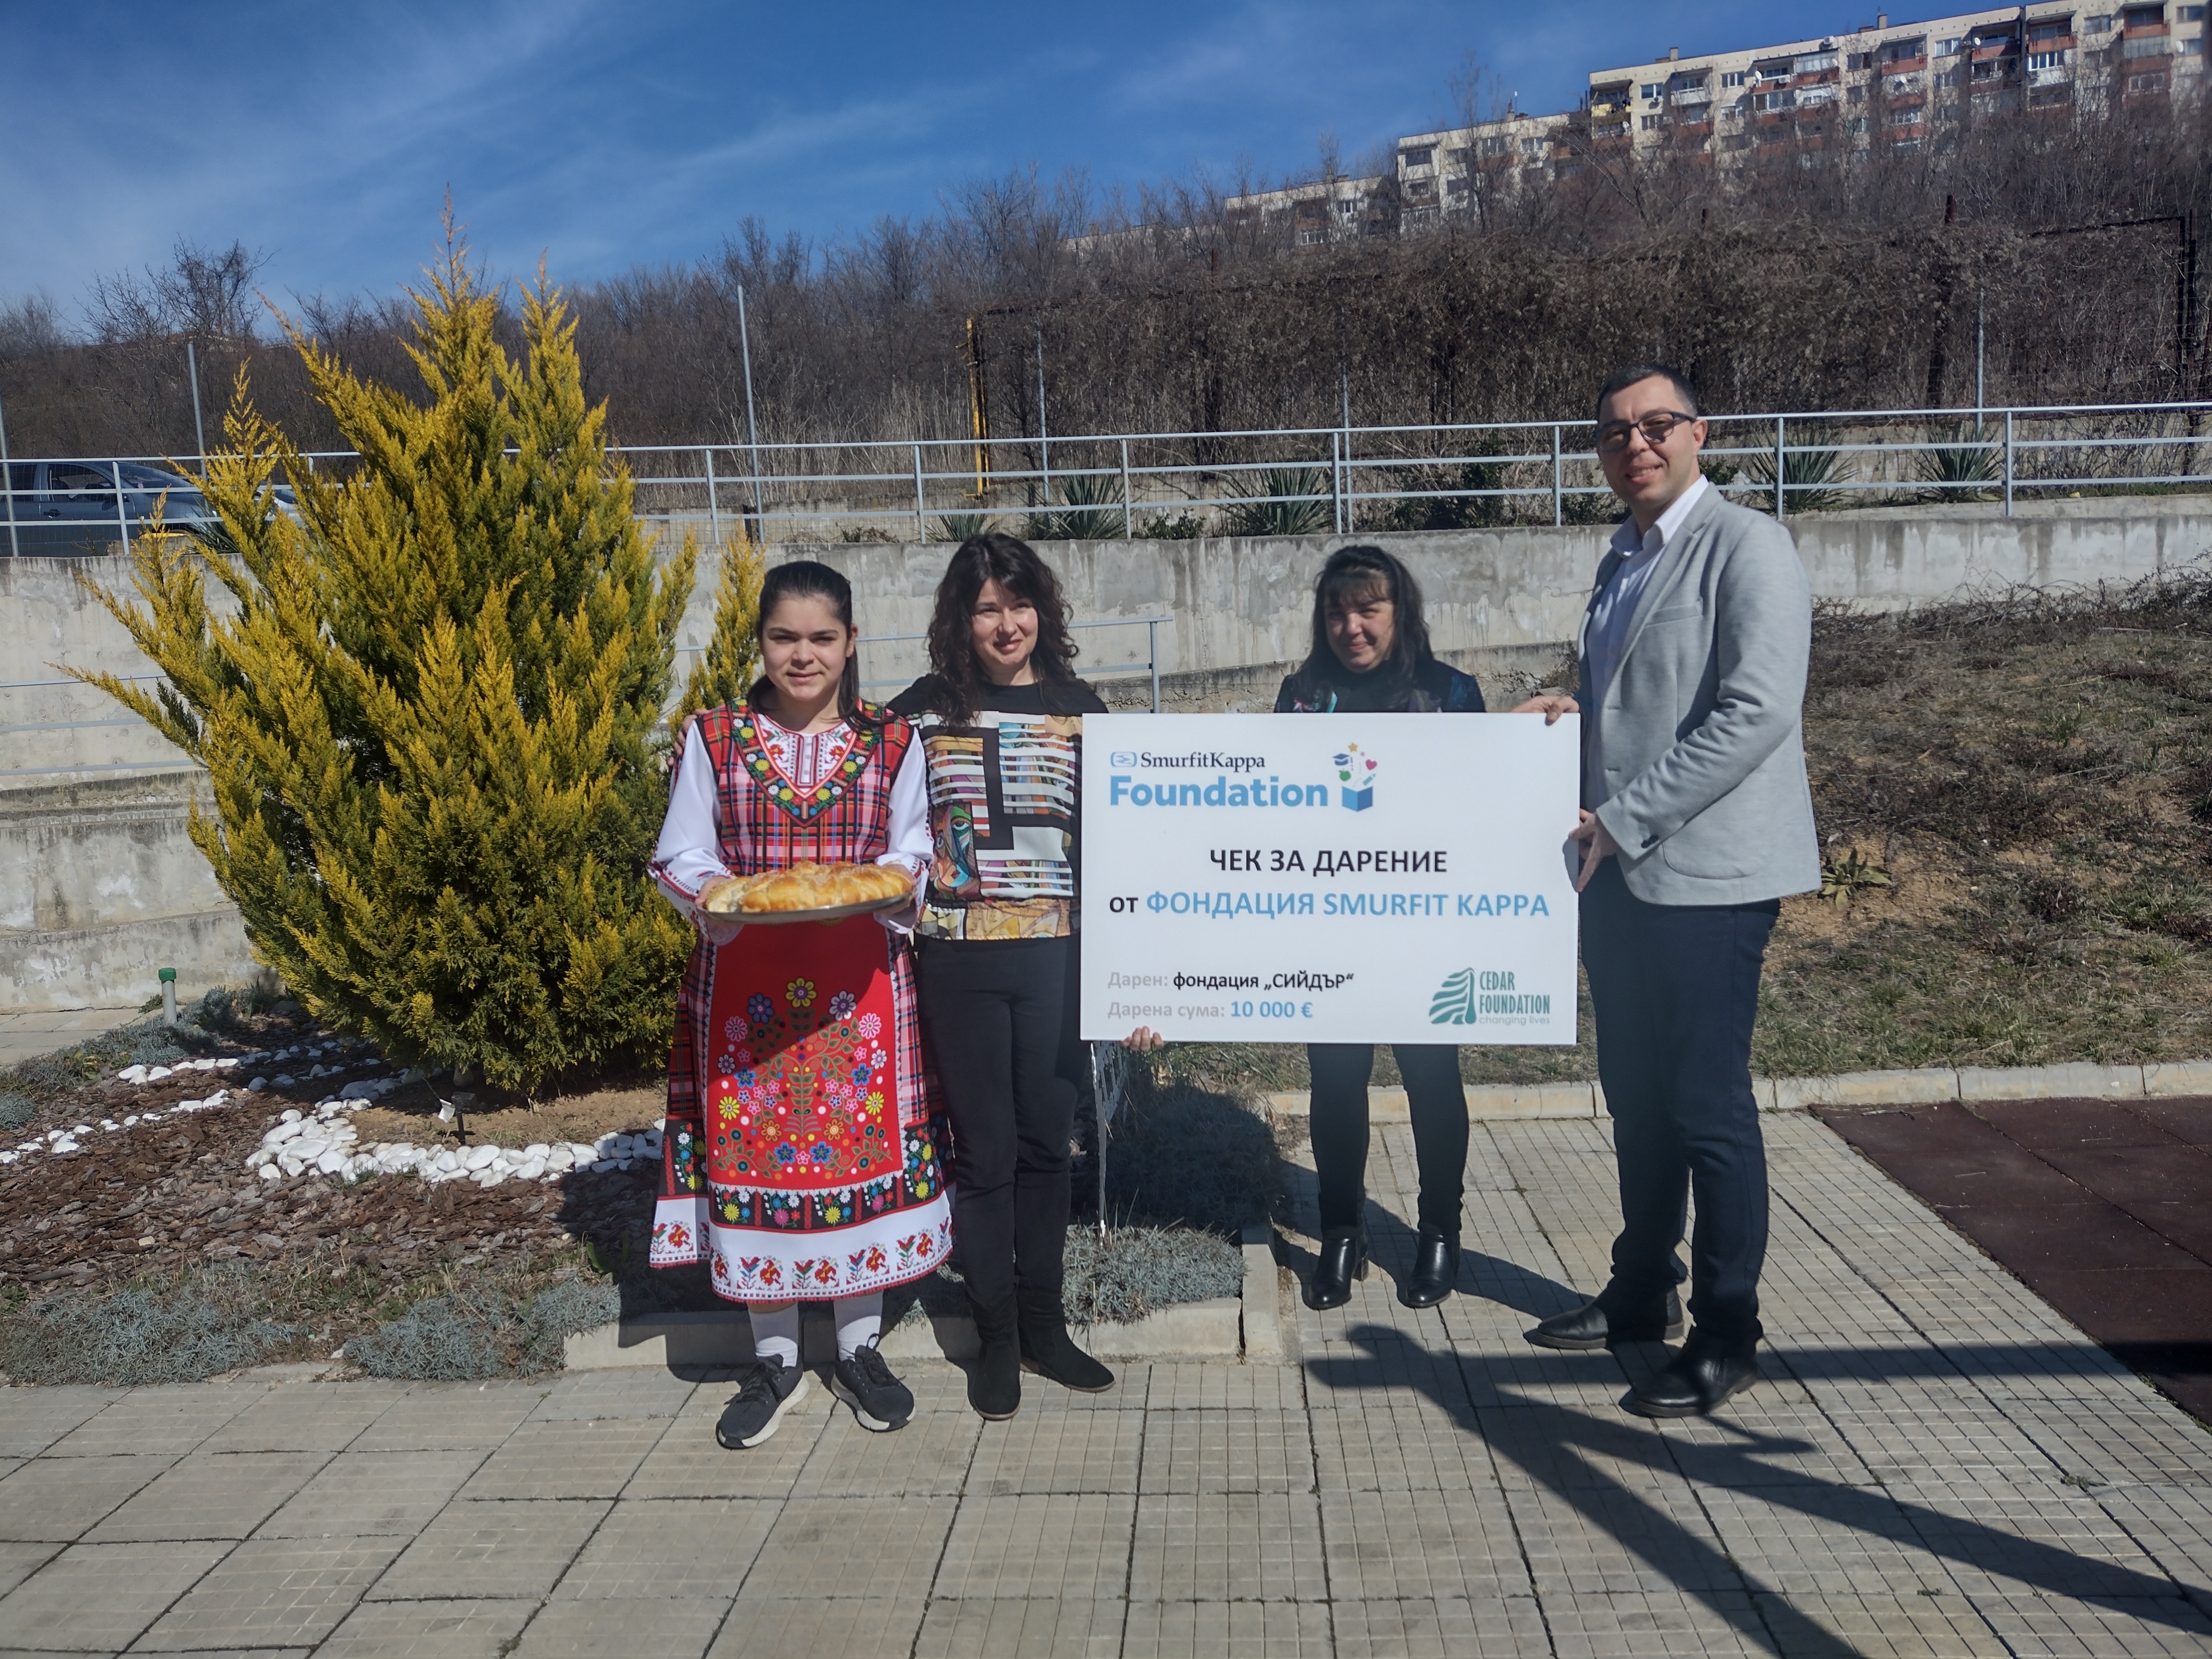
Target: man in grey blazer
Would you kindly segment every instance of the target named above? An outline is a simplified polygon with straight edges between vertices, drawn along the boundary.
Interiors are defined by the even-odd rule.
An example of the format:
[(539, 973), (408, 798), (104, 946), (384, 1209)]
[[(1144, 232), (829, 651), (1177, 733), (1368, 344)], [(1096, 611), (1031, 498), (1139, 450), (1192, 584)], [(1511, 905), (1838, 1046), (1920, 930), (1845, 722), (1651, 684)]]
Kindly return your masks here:
[(1590, 1349), (1679, 1334), (1686, 1203), (1694, 1193), (1689, 1336), (1668, 1364), (1634, 1388), (1630, 1409), (1656, 1418), (1705, 1413), (1757, 1378), (1758, 1290), (1769, 1221), (1764, 1150), (1748, 1066), (1763, 955), (1783, 896), (1818, 888), (1820, 868), (1801, 734), (1811, 623), (1808, 586), (1790, 535), (1776, 520), (1729, 502), (1702, 477), (1698, 457), (1707, 434), (1689, 385), (1671, 369), (1641, 364), (1614, 375), (1597, 399), (1598, 452), (1608, 483), (1631, 511), (1600, 565), (1580, 637), (1584, 805), (1579, 822), (1582, 948), (1594, 1004), (1600, 1073), (1613, 1127), (1622, 1217), (1607, 1288), (1584, 1308), (1542, 1322), (1529, 1340), (1552, 1348)]

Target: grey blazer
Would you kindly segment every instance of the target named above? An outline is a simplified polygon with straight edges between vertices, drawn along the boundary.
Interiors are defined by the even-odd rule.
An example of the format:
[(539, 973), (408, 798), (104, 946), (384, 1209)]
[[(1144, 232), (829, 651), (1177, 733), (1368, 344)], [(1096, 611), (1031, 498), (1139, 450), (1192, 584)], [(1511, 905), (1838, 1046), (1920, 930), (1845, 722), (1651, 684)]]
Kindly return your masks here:
[[(1597, 816), (1620, 847), (1622, 872), (1632, 894), (1649, 902), (1667, 905), (1733, 905), (1817, 889), (1821, 872), (1801, 731), (1812, 617), (1808, 584), (1790, 536), (1776, 520), (1727, 501), (1711, 488), (1660, 553), (1623, 640), (1620, 659), (1596, 720), (1595, 740), (1608, 797)], [(1591, 606), (1622, 557), (1610, 550), (1597, 571)], [(1583, 649), (1590, 613), (1587, 607), (1577, 646)]]

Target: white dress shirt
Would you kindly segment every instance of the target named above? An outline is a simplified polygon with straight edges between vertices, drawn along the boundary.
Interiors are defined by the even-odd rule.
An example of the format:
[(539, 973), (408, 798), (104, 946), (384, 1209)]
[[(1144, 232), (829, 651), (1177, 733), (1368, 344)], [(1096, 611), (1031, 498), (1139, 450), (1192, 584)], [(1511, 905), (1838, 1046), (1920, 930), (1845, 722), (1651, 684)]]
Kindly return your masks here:
[(1602, 765), (1599, 730), (1604, 698), (1619, 665), (1623, 642), (1661, 552), (1711, 487), (1700, 472), (1647, 531), (1638, 533), (1632, 517), (1619, 526), (1610, 542), (1611, 550), (1624, 555), (1591, 608), (1583, 638), (1580, 703), (1586, 732), (1583, 794), (1585, 808), (1595, 811), (1608, 799)]

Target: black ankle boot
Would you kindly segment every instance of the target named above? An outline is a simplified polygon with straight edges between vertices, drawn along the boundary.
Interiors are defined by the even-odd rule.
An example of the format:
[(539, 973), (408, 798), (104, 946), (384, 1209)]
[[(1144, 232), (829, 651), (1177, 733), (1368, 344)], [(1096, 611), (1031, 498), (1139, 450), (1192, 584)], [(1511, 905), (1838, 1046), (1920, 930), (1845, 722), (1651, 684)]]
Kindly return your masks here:
[(1328, 1228), (1324, 1233), (1310, 1287), (1310, 1306), (1322, 1311), (1346, 1304), (1351, 1298), (1352, 1281), (1365, 1279), (1368, 1267), (1368, 1248), (1364, 1229), (1354, 1227)]
[(967, 1392), (970, 1406), (986, 1420), (1002, 1420), (1015, 1416), (1020, 1403), (1021, 1352), (1014, 1297), (1009, 1295), (1001, 1304), (988, 1308), (969, 1298), (979, 1339), (980, 1351), (969, 1370)]
[(1017, 1289), (1018, 1343), (1022, 1367), (1077, 1392), (1101, 1393), (1115, 1385), (1115, 1372), (1079, 1348), (1066, 1327), (1063, 1291), (1022, 1284)]
[(1413, 1271), (1400, 1285), (1400, 1301), (1409, 1308), (1424, 1309), (1436, 1305), (1452, 1294), (1456, 1286), (1460, 1254), (1459, 1239), (1425, 1225), (1420, 1229)]

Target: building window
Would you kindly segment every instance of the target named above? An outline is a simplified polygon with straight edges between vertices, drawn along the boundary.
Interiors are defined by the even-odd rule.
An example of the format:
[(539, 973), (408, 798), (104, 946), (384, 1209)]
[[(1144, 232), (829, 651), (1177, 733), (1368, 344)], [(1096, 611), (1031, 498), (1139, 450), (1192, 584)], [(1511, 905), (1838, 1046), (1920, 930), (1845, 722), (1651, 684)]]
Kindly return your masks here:
[(2032, 88), (2029, 94), (2030, 106), (2038, 107), (2061, 105), (2069, 100), (2070, 88), (2063, 82)]
[(2179, 42), (2177, 49), (2181, 55), (2203, 55), (2204, 49), (2204, 40), (2201, 38), (2190, 38)]
[(1944, 57), (1955, 56), (1966, 43), (1964, 38), (1950, 38), (1938, 40), (1936, 47), (1936, 55)]
[(1938, 72), (1935, 78), (1935, 84), (1939, 88), (1950, 88), (1958, 87), (1964, 77), (1963, 70), (1954, 69)]
[(2110, 33), (2114, 26), (2115, 19), (2112, 14), (2097, 14), (2089, 15), (2084, 20), (2083, 33), (2099, 34)]
[(1886, 64), (1921, 58), (1925, 55), (1926, 37), (1917, 37), (1913, 39), (1893, 40), (1883, 45), (1880, 53), (1881, 60)]
[(1792, 92), (1784, 90), (1753, 94), (1753, 106), (1761, 111), (1776, 111), (1790, 107), (1796, 100)]
[(1725, 71), (1722, 76), (1722, 85), (1725, 88), (1740, 88), (1745, 84), (1747, 77), (1747, 72), (1743, 70)]
[(1401, 164), (1408, 167), (1424, 167), (1432, 165), (1433, 152), (1431, 148), (1425, 147), (1401, 150)]
[(1641, 117), (1639, 125), (1642, 131), (1648, 132), (1659, 130), (1663, 125), (1663, 117), (1653, 114), (1647, 114)]
[(1845, 123), (1845, 131), (1855, 135), (1862, 135), (1868, 131), (1868, 118), (1863, 116), (1851, 118)]
[(1502, 136), (1486, 136), (1481, 139), (1481, 153), (1486, 155), (1492, 155), (1504, 153), (1508, 141)]
[(1656, 100), (1661, 96), (1664, 89), (1663, 83), (1643, 83), (1639, 88), (1639, 96), (1647, 100)]
[(2167, 50), (2167, 38), (2165, 34), (2127, 39), (2124, 41), (2122, 50), (2124, 58), (2136, 58), (2164, 56)]
[(1800, 56), (1793, 61), (1792, 68), (1795, 73), (1801, 75), (1817, 73), (1837, 69), (1838, 62), (1838, 54), (1833, 52)]
[(1791, 135), (1786, 128), (1778, 126), (1761, 130), (1759, 135), (1759, 141), (1763, 144), (1770, 145), (1786, 142)]
[(1922, 118), (1923, 110), (1917, 106), (1902, 108), (1893, 107), (1885, 112), (1885, 125), (1892, 126), (1917, 125)]
[(2203, 20), (2206, 7), (2201, 4), (2191, 4), (2179, 7), (2178, 10), (2178, 20), (2184, 22), (2198, 22)]
[(2165, 17), (2163, 6), (2131, 6), (2125, 9), (2123, 15), (2125, 27), (2130, 28), (2156, 27), (2164, 23)]
[(1848, 101), (1853, 104), (1860, 104), (1864, 102), (1866, 98), (1866, 88), (1863, 85), (1853, 85), (1848, 90), (1847, 96)]
[(2166, 77), (2163, 72), (2130, 75), (2126, 82), (2126, 91), (2130, 94), (2152, 94), (2165, 91), (2166, 85)]
[(1539, 137), (1525, 137), (1521, 140), (1521, 151), (1525, 155), (1534, 156), (1541, 155), (1547, 148), (1547, 140)]
[(1851, 71), (1863, 71), (1872, 68), (1875, 56), (1870, 52), (1853, 52), (1848, 55), (1846, 67)]
[(2028, 56), (2027, 65), (2031, 70), (2045, 70), (2063, 67), (2070, 60), (2070, 52), (2064, 49), (2032, 53)]

